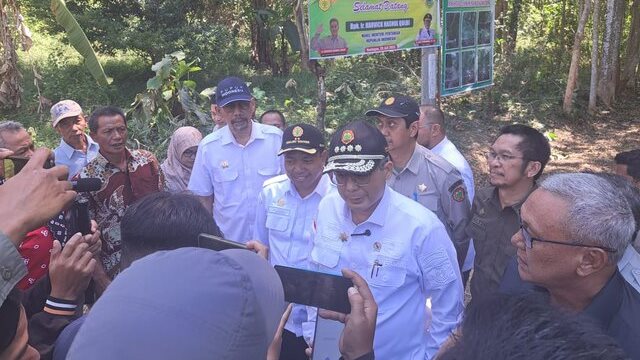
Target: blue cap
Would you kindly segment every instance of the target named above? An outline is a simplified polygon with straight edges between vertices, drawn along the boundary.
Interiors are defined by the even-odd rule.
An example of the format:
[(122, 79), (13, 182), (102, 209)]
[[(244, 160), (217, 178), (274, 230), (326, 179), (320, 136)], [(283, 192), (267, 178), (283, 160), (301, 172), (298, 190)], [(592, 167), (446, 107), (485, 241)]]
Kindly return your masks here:
[(217, 84), (215, 97), (216, 105), (220, 106), (224, 106), (232, 102), (239, 101), (250, 101), (252, 98), (252, 94), (244, 81), (237, 77), (226, 77)]

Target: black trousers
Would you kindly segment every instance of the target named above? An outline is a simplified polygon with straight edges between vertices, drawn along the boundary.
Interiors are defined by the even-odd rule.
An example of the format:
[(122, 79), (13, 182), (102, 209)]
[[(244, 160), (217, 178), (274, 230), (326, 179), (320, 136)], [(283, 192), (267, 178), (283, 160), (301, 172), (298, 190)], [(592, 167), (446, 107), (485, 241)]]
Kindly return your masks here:
[(285, 329), (283, 332), (281, 349), (280, 360), (308, 360), (308, 358), (305, 354), (305, 350), (308, 346), (306, 342), (302, 336), (298, 337), (293, 333)]

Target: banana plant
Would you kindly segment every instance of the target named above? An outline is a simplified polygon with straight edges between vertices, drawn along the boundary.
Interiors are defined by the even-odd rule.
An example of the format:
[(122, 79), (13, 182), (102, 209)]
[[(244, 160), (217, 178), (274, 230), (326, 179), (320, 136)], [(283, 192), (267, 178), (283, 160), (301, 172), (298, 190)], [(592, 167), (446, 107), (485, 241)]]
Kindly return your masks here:
[(111, 83), (112, 79), (107, 77), (102, 67), (97, 58), (96, 54), (84, 32), (65, 4), (64, 0), (51, 0), (50, 7), (55, 18), (58, 23), (63, 26), (67, 34), (70, 43), (85, 60), (85, 63), (89, 71), (99, 84), (105, 86)]

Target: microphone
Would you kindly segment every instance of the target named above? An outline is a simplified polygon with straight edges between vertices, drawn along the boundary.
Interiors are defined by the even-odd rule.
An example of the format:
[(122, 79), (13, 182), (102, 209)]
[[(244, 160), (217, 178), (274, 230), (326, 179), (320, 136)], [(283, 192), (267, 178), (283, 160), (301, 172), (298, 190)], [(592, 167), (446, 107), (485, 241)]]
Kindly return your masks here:
[(96, 191), (100, 190), (102, 185), (102, 181), (98, 178), (82, 178), (71, 181), (74, 191), (79, 192), (85, 192)]
[(351, 234), (352, 238), (354, 236), (369, 236), (371, 235), (371, 231), (368, 229), (367, 228), (364, 232), (360, 233), (355, 233)]

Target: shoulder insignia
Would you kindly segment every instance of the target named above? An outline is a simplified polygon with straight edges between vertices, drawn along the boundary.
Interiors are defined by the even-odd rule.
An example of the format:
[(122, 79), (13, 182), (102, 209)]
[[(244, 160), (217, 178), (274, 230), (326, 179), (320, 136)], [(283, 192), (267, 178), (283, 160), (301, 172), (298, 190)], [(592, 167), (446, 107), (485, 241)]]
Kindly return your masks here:
[(264, 181), (263, 186), (263, 188), (265, 188), (273, 184), (281, 183), (282, 182), (288, 179), (288, 178), (285, 173), (271, 178)]
[(449, 173), (453, 172), (458, 170), (453, 166), (453, 165), (439, 155), (435, 154), (430, 151), (426, 151), (428, 152), (425, 152), (425, 159), (436, 166), (440, 168), (446, 172)]

